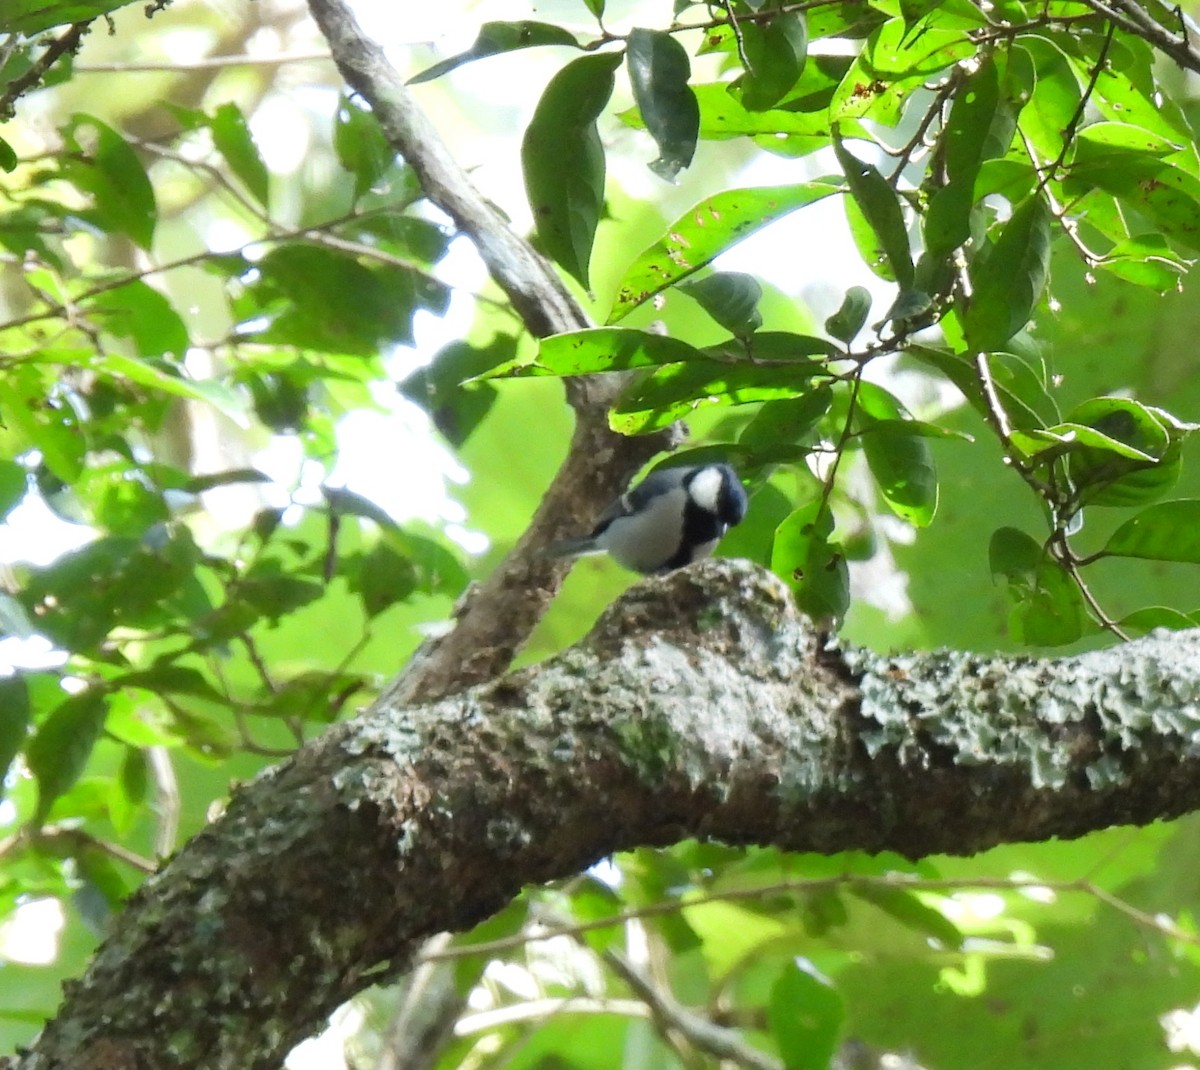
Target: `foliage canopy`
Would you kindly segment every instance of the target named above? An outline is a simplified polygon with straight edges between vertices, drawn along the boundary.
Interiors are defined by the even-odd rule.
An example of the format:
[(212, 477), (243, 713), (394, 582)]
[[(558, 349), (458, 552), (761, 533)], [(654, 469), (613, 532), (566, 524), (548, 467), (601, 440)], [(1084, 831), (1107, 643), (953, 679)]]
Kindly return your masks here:
[[(533, 243), (569, 278), (595, 326), (535, 339), (503, 300), (452, 281), (455, 231), (388, 140), (368, 101), (342, 92), (330, 66), (308, 58), (299, 69), (325, 87), (301, 108), (288, 65), (265, 53), (192, 69), (154, 61), (171, 30), (191, 30), (234, 57), (266, 35), (297, 51), (310, 43), (284, 8), (226, 24), (201, 4), (176, 3), (143, 25), (140, 5), (13, 1), (0, 12), (0, 256), (0, 516), (35, 539), (71, 524), (71, 550), (12, 554), (0, 610), (11, 674), (0, 682), (0, 913), (12, 919), (34, 899), (65, 903), (68, 927), (53, 967), (6, 964), (0, 1036), (25, 1042), (127, 895), (229, 788), (365, 702), (521, 533), (565, 447), (568, 412), (551, 380), (625, 372), (608, 420), (624, 436), (689, 423), (694, 439), (675, 458), (730, 458), (752, 490), (752, 513), (721, 551), (758, 561), (792, 584), (800, 606), (864, 644), (1067, 650), (1200, 623), (1193, 586), (1200, 557), (1200, 485), (1182, 466), (1200, 400), (1191, 359), (1200, 217), (1195, 50), (1186, 13), (1157, 1), (757, 0), (621, 8), (584, 0), (484, 23), (466, 50), (435, 59), (414, 47), (404, 59), (419, 99), (469, 116), (487, 79), (514, 78), (522, 111), (498, 139), (525, 187), (500, 208), (530, 222)], [(446, 952), (473, 1007), (431, 1066), (715, 1066), (714, 1048), (672, 1027), (625, 957), (641, 944), (656, 986), (759, 1053), (792, 1070), (865, 1065), (880, 1052), (910, 1051), (925, 1065), (1169, 1066), (1186, 1038), (1200, 970), (1190, 888), (1195, 822), (996, 850), (974, 860), (799, 856), (697, 843), (636, 852), (552, 889), (533, 890)], [(410, 413), (417, 406), (473, 479), (454, 495), (493, 549), (472, 556), (454, 523), (413, 520), (370, 473), (413, 487), (429, 451), (392, 433), (366, 460), (345, 463), (365, 412)], [(529, 661), (570, 643), (624, 581), (607, 564), (581, 565), (525, 649)], [(796, 260), (797, 288), (720, 262), (751, 236)], [(855, 277), (798, 294), (836, 240), (856, 249)], [(603, 1015), (541, 1015), (531, 995), (593, 998)], [(270, 122), (283, 113), (308, 150), (289, 164)], [(575, 938), (566, 951), (528, 938), (547, 923)], [(846, 227), (831, 237), (821, 210), (838, 201)], [(366, 1001), (382, 1017), (391, 996)]]

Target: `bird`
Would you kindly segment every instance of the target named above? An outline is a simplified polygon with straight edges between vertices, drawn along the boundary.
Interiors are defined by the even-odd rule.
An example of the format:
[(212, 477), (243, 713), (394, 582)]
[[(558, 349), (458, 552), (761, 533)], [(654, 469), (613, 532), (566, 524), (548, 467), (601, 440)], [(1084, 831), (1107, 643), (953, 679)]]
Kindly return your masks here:
[(710, 555), (725, 533), (744, 518), (747, 508), (747, 493), (733, 468), (727, 462), (657, 468), (635, 486), (628, 489), (602, 513), (590, 535), (568, 539), (549, 547), (548, 554), (555, 557), (569, 557), (606, 552), (619, 564), (632, 571), (644, 574), (667, 573)]

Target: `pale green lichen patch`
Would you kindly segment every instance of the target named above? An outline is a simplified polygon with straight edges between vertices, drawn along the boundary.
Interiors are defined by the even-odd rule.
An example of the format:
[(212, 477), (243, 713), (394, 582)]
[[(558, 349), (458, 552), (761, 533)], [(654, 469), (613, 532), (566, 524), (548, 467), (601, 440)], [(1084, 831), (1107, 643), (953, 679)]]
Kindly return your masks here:
[(1058, 788), (1077, 772), (1095, 789), (1124, 783), (1130, 775), (1117, 756), (1137, 749), (1146, 736), (1177, 738), (1181, 754), (1200, 751), (1200, 646), (1194, 638), (1176, 633), (1157, 633), (1134, 643), (1055, 661), (981, 657), (958, 653), (915, 654), (887, 658), (862, 651), (847, 652), (847, 663), (861, 679), (862, 740), (872, 758), (888, 749), (904, 763), (952, 762), (961, 765), (992, 763), (1026, 766), (1034, 787)]

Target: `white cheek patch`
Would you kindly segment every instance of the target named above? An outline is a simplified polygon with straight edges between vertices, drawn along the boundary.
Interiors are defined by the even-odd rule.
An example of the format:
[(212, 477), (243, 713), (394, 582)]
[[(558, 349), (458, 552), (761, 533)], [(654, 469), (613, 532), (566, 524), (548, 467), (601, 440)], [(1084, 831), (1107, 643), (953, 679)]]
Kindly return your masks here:
[(688, 487), (688, 492), (692, 500), (703, 510), (715, 514), (718, 510), (722, 485), (722, 474), (720, 470), (713, 467), (703, 469), (695, 475)]

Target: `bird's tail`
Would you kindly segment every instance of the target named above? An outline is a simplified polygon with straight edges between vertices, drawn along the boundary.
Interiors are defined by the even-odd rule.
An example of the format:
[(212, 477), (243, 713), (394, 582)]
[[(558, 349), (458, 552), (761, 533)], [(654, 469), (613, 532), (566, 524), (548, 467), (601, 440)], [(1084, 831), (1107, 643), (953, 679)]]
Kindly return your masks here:
[(601, 552), (593, 538), (584, 536), (571, 538), (554, 543), (547, 547), (543, 552), (544, 556), (557, 558), (582, 556), (587, 554)]

